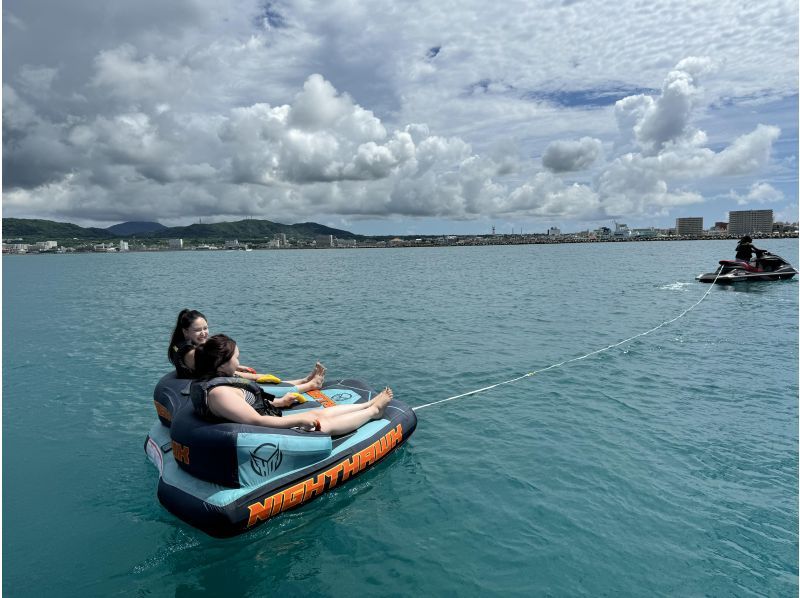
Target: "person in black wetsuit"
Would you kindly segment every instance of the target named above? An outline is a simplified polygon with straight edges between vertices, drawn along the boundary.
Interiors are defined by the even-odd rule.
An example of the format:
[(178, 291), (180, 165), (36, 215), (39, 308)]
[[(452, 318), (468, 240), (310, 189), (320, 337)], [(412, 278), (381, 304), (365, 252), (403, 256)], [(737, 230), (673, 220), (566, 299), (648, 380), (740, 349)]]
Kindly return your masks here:
[(741, 238), (736, 247), (736, 259), (749, 262), (754, 254), (756, 255), (756, 263), (758, 262), (758, 258), (766, 251), (753, 246), (752, 239), (749, 235), (746, 235)]

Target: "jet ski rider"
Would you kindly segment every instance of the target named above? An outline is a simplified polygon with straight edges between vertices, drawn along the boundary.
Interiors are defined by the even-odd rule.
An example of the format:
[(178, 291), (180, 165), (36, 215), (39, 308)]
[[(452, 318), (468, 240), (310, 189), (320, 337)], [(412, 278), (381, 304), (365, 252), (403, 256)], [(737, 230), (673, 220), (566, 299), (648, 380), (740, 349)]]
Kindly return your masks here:
[(756, 256), (756, 264), (758, 264), (759, 257), (767, 251), (755, 247), (752, 242), (752, 238), (748, 235), (746, 235), (741, 238), (736, 247), (736, 259), (747, 262), (749, 263), (754, 253)]

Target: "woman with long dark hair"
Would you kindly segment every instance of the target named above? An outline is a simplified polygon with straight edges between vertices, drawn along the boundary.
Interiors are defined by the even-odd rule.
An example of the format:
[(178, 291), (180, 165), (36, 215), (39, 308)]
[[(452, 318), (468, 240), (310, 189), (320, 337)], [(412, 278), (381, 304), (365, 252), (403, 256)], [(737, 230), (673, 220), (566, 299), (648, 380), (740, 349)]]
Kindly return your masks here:
[(254, 387), (244, 388), (232, 379), (238, 368), (239, 349), (231, 338), (221, 334), (212, 336), (195, 349), (195, 369), (198, 379), (194, 381), (190, 392), (195, 409), (201, 417), (208, 419), (218, 418), (244, 424), (283, 428), (297, 428), (308, 431), (319, 431), (334, 435), (344, 434), (352, 431), (369, 421), (381, 418), (393, 395), (392, 390), (388, 387), (366, 403), (347, 405), (337, 405), (332, 407), (282, 415), (280, 409), (290, 406), (297, 398), (286, 396), (276, 399)]
[[(182, 309), (178, 315), (176, 323), (172, 333), (168, 350), (168, 358), (175, 368), (178, 378), (195, 378), (195, 350), (209, 339), (209, 328), (207, 319), (202, 313), (196, 310)], [(297, 392), (305, 392), (318, 389), (324, 381), (325, 368), (318, 361), (309, 375), (302, 379), (286, 380), (285, 382), (294, 385)], [(259, 374), (251, 368), (239, 365), (236, 372), (237, 376), (261, 383), (276, 383), (282, 381), (275, 376)]]
[(179, 312), (176, 324), (172, 333), (168, 350), (168, 358), (175, 368), (178, 378), (191, 378), (194, 367), (194, 350), (208, 338), (208, 324), (204, 314), (196, 310), (183, 309)]

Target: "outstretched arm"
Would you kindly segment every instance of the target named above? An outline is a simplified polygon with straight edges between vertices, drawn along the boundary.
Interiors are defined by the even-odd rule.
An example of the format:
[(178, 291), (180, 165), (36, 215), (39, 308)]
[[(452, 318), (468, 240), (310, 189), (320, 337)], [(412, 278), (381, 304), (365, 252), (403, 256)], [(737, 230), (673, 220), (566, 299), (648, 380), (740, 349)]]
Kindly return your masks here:
[(245, 401), (239, 389), (221, 386), (213, 389), (209, 392), (208, 399), (209, 407), (214, 414), (228, 420), (244, 424), (283, 428), (300, 427), (307, 430), (313, 430), (317, 428), (317, 418), (309, 412), (294, 414), (284, 417), (265, 415), (260, 415), (249, 405)]

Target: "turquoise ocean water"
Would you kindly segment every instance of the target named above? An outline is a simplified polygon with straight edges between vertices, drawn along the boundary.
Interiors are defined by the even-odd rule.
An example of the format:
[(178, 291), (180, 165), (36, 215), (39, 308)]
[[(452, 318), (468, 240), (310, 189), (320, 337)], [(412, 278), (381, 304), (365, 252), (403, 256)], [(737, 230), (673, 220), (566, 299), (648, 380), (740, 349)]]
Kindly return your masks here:
[[(212, 330), (238, 339), (244, 363), (281, 375), (305, 374), (316, 358), (325, 362), (331, 377), (355, 376), (377, 386), (390, 384), (399, 399), (416, 406), (498, 382), (607, 346), (676, 316), (709, 289), (693, 279), (733, 252), (734, 242), (686, 242), (379, 250), (140, 253), (113, 255), (11, 256), (3, 257), (3, 589), (6, 596), (242, 596), (303, 595), (797, 596), (798, 588), (798, 280), (713, 289), (704, 302), (680, 320), (621, 347), (490, 391), (420, 410), (418, 430), (404, 447), (352, 482), (239, 538), (217, 541), (179, 522), (156, 502), (157, 472), (143, 454), (143, 441), (155, 418), (151, 390), (168, 368), (165, 353), (170, 329), (180, 307), (198, 308), (208, 316)], [(798, 266), (797, 240), (759, 242)]]

